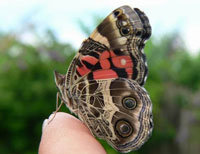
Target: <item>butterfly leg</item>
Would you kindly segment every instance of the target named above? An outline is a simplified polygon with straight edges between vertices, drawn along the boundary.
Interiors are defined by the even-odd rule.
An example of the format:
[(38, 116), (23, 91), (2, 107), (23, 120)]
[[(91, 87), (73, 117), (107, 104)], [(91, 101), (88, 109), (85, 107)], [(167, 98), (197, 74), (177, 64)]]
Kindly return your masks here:
[(59, 104), (58, 106), (59, 102), (60, 94), (61, 93), (57, 92), (56, 99), (56, 109), (53, 113), (54, 115), (50, 120), (48, 123), (48, 124), (55, 118), (56, 114), (59, 110), (64, 102), (61, 100), (60, 106)]

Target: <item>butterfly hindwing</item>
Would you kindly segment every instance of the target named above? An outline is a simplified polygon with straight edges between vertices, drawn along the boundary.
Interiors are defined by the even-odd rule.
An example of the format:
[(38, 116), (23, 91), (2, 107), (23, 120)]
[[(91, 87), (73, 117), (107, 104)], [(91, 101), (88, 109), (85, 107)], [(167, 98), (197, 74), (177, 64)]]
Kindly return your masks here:
[(153, 124), (152, 121), (152, 106), (151, 101), (145, 89), (140, 86), (136, 81), (129, 79), (121, 78), (116, 79), (98, 80), (88, 80), (79, 82), (78, 84), (74, 85), (72, 92), (77, 99), (77, 103), (80, 104), (79, 107), (80, 112), (78, 113), (79, 118), (86, 122), (87, 125), (95, 136), (102, 138), (109, 142), (115, 148), (122, 152), (127, 152), (131, 150), (135, 150), (141, 146), (149, 137), (152, 131)]

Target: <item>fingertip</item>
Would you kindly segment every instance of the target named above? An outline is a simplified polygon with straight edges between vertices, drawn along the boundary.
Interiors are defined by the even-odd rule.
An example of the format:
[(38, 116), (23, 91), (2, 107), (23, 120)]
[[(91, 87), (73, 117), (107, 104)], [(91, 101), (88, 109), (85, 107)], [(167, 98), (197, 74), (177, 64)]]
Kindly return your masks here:
[[(45, 131), (48, 131), (52, 129), (58, 129), (59, 127), (59, 130), (64, 129), (62, 128), (67, 129), (71, 129), (72, 127), (76, 129), (82, 128), (80, 129), (88, 130), (88, 129), (83, 123), (83, 122), (78, 119), (70, 114), (62, 112), (56, 112), (58, 113), (53, 113), (47, 118), (49, 119), (45, 119), (42, 126), (43, 132), (45, 129), (49, 129)], [(90, 132), (89, 130), (88, 132)]]
[(81, 154), (84, 151), (89, 154), (90, 153), (94, 153), (95, 150), (96, 152), (95, 153), (105, 153), (105, 151), (98, 141), (94, 138), (89, 129), (80, 120), (69, 114), (61, 112), (57, 112), (55, 116), (53, 113), (54, 117), (53, 120), (51, 115), (50, 117), (47, 121), (45, 120), (43, 124), (43, 132), (41, 141), (39, 149), (39, 153), (41, 154), (41, 151), (47, 151), (42, 153), (44, 154), (48, 153), (78, 153), (78, 150)]

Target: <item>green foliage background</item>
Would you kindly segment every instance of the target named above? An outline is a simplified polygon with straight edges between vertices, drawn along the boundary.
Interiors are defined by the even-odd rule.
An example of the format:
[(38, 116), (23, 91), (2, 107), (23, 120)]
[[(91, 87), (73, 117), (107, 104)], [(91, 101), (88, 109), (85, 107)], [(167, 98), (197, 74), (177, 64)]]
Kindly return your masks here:
[[(74, 48), (69, 44), (62, 43), (57, 39), (52, 31), (47, 31), (44, 38), (38, 37), (38, 41), (34, 46), (20, 41), (19, 36), (14, 34), (5, 33), (0, 33), (0, 120), (1, 124), (0, 129), (0, 153), (5, 154), (9, 153), (20, 154), (22, 153), (27, 154), (37, 153), (41, 135), (41, 128), (43, 120), (49, 116), (55, 109), (57, 88), (54, 83), (53, 71), (56, 70), (62, 73), (65, 73), (72, 59), (76, 52)], [(181, 36), (177, 32), (173, 32), (163, 36), (159, 40), (152, 37), (146, 45), (145, 50), (147, 57), (149, 69), (149, 76), (145, 86), (149, 93), (153, 103), (154, 127), (152, 136), (148, 142), (139, 150), (131, 153), (140, 154), (197, 154), (200, 150), (200, 116), (199, 112), (200, 106), (200, 53), (193, 57), (184, 46)], [(109, 154), (116, 154), (118, 153), (103, 141), (100, 141), (106, 149)], [(82, 25), (82, 29), (87, 33), (91, 32), (86, 26)], [(68, 111), (64, 106), (61, 111)]]

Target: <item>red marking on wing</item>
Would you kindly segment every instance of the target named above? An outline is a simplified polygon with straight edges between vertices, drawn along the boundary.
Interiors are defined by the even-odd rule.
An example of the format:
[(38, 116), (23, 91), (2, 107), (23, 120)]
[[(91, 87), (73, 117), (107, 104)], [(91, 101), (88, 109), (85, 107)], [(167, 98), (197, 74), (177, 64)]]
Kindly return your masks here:
[(104, 69), (109, 69), (110, 67), (110, 62), (106, 59), (102, 60), (100, 60), (100, 64), (103, 70)]
[(100, 60), (109, 58), (110, 56), (110, 52), (109, 51), (105, 51), (101, 53), (103, 54), (100, 55)]
[(98, 62), (98, 59), (94, 58), (96, 57), (88, 56), (84, 56), (80, 59), (86, 61), (91, 64), (94, 65)]
[(83, 62), (82, 63), (83, 60), (91, 64), (91, 65), (95, 65), (98, 61), (99, 60), (94, 57), (90, 56), (83, 56), (80, 61), (82, 65), (81, 67), (77, 67), (77, 69), (78, 73), (82, 76), (90, 72), (91, 70), (87, 68)]
[(111, 57), (116, 57), (116, 55), (111, 49), (110, 54)]
[(110, 69), (108, 70), (98, 70), (94, 72), (93, 73), (93, 78), (96, 79), (104, 79), (113, 78), (117, 78), (118, 76), (115, 71), (114, 71)]
[(90, 68), (89, 70), (84, 64), (82, 67), (77, 67), (77, 69), (78, 73), (82, 76), (90, 72)]
[(112, 61), (115, 67), (122, 68), (128, 68), (133, 67), (133, 63), (130, 57), (131, 56), (117, 56), (119, 57), (114, 57), (113, 56)]
[[(96, 58), (88, 55), (81, 57), (80, 61), (82, 65), (83, 66), (77, 66), (77, 70), (80, 75), (83, 76), (87, 74), (92, 70), (94, 80), (95, 79), (102, 79), (113, 78), (117, 78), (119, 77), (117, 73), (113, 70), (112, 71), (110, 60), (109, 62), (109, 58), (111, 59), (113, 64), (116, 68), (114, 69), (121, 68), (125, 69), (126, 72), (128, 76), (128, 78), (132, 78), (133, 70), (133, 62), (130, 56), (126, 55), (122, 56), (119, 56), (114, 53), (114, 51), (110, 50), (112, 51), (104, 51), (100, 54), (99, 52), (99, 59)], [(90, 66), (91, 67), (90, 69), (86, 67), (86, 65), (82, 62), (85, 61), (94, 66), (99, 62), (100, 66), (94, 67), (94, 69)]]
[(125, 69), (128, 75), (128, 78), (132, 78), (133, 70), (132, 68), (127, 68)]

